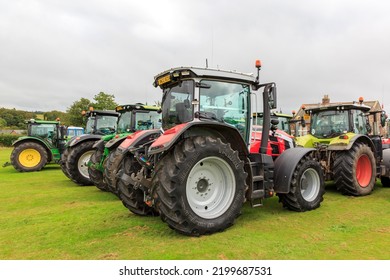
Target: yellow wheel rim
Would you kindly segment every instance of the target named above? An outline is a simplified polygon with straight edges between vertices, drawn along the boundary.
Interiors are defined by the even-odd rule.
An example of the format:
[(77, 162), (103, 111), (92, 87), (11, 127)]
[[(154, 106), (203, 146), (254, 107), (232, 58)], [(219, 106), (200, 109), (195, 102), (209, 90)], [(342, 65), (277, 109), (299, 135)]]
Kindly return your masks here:
[(38, 165), (40, 163), (41, 159), (41, 155), (38, 150), (32, 149), (24, 149), (19, 155), (19, 160), (20, 164), (26, 167), (34, 167)]

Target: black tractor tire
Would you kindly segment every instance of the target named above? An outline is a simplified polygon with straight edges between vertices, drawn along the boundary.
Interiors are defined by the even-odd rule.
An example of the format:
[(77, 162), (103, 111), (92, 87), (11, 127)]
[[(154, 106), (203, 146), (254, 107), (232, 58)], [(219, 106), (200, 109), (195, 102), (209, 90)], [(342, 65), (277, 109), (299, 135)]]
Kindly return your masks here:
[(130, 182), (130, 184), (125, 181), (123, 176), (131, 176), (131, 174), (135, 173), (141, 169), (141, 165), (134, 159), (133, 154), (128, 153), (123, 159), (123, 164), (122, 169), (118, 172), (117, 187), (117, 193), (124, 206), (129, 209), (133, 213), (142, 216), (158, 216), (158, 214), (153, 207), (146, 204), (144, 200), (144, 191), (139, 188), (135, 188)]
[(337, 154), (334, 163), (334, 182), (338, 190), (345, 195), (358, 196), (362, 196), (370, 194), (373, 191), (376, 180), (376, 161), (373, 152), (370, 147), (362, 143), (355, 143), (350, 150), (341, 152)]
[(117, 195), (118, 195), (118, 186), (117, 188), (118, 174), (119, 170), (121, 169), (123, 165), (123, 161), (125, 154), (121, 153), (117, 149), (110, 151), (109, 155), (108, 155), (104, 169), (104, 177), (107, 184), (107, 189), (111, 192)]
[(160, 213), (161, 219), (178, 232), (185, 235), (198, 236), (220, 232), (231, 226), (241, 213), (241, 209), (245, 199), (245, 193), (248, 188), (246, 184), (247, 174), (244, 170), (244, 163), (239, 157), (239, 153), (231, 148), (230, 144), (224, 143), (221, 139), (208, 136), (197, 136), (188, 138), (175, 145), (170, 152), (158, 162), (153, 183), (155, 189), (153, 196), (156, 208)]
[(66, 176), (66, 178), (67, 176), (70, 180), (71, 178), (67, 169), (66, 164), (68, 158), (69, 152), (69, 148), (66, 148), (61, 155), (61, 159), (59, 163), (61, 168), (61, 169)]
[(382, 175), (381, 180), (381, 182), (383, 187), (390, 187), (390, 178), (388, 177), (383, 177)]
[(108, 191), (108, 185), (105, 181), (104, 179), (103, 172), (96, 168), (94, 167), (99, 165), (102, 160), (104, 151), (100, 150), (101, 149), (96, 149), (94, 153), (91, 155), (89, 164), (88, 165), (88, 170), (89, 178), (94, 185), (99, 189), (103, 191)]
[(289, 193), (278, 193), (277, 195), (284, 208), (294, 211), (299, 212), (309, 211), (318, 208), (323, 200), (323, 198), (325, 191), (325, 186), (323, 172), (320, 165), (317, 161), (307, 155), (301, 159), (294, 170)]
[(46, 150), (43, 146), (38, 143), (32, 142), (24, 142), (14, 147), (10, 157), (11, 162), (15, 169), (20, 172), (28, 172), (39, 171), (47, 164), (48, 158), (48, 154)]
[(83, 186), (93, 185), (93, 183), (89, 177), (88, 170), (88, 163), (92, 154), (93, 154), (95, 150), (93, 147), (95, 141), (85, 141), (70, 148), (68, 157), (66, 163), (66, 167), (70, 176), (70, 179), (78, 185)]

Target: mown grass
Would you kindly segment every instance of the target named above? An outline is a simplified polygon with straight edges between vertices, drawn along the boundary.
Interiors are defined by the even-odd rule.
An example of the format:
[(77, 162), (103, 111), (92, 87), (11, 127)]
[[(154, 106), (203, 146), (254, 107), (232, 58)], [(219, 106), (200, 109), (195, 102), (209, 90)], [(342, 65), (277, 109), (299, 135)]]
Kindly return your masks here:
[[(246, 203), (241, 214), (234, 226), (221, 233), (197, 238), (180, 235), (171, 229), (157, 217), (139, 217), (129, 212), (114, 195), (100, 191), (95, 187), (81, 187), (76, 185), (65, 176), (57, 164), (49, 164), (41, 172), (19, 173), (11, 166), (0, 169), (0, 260), (29, 260), (33, 259), (64, 260), (72, 259), (83, 260), (127, 259), (132, 260), (229, 260), (248, 259), (287, 260), (291, 259), (304, 260), (375, 259), (379, 260), (390, 259), (390, 188), (383, 188), (378, 181), (375, 191), (369, 196), (356, 198), (344, 196), (335, 191), (334, 186), (328, 184), (324, 202), (318, 210), (302, 213), (297, 213), (283, 210), (276, 197), (266, 200), (263, 208), (251, 208)], [(11, 148), (0, 148), (0, 165), (9, 160)]]

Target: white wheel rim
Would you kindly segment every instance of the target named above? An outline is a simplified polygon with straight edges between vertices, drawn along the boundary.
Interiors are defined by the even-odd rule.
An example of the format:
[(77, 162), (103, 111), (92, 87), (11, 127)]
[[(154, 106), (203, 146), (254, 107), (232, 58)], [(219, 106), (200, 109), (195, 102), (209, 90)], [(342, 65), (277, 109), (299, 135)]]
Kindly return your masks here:
[(94, 153), (94, 150), (91, 150), (86, 152), (82, 155), (81, 155), (78, 161), (78, 169), (81, 175), (86, 178), (89, 179), (88, 167), (88, 163), (92, 154)]
[(320, 190), (320, 178), (316, 170), (312, 168), (308, 168), (310, 169), (305, 170), (301, 177), (300, 183), (301, 189), (301, 194), (304, 199), (309, 202), (314, 201), (318, 195), (318, 194)]
[(236, 187), (236, 182), (233, 170), (226, 161), (218, 157), (207, 157), (196, 163), (191, 170), (188, 176), (186, 187), (186, 194), (188, 202), (193, 212), (202, 218), (207, 219), (217, 218), (227, 211), (233, 201)]

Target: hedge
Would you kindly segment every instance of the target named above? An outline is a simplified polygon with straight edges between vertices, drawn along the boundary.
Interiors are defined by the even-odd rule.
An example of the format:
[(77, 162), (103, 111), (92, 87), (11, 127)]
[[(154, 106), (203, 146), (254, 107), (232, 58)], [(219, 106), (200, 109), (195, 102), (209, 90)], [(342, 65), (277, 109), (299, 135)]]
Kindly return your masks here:
[(21, 135), (2, 134), (0, 134), (0, 146), (10, 147), (14, 141), (18, 139)]

